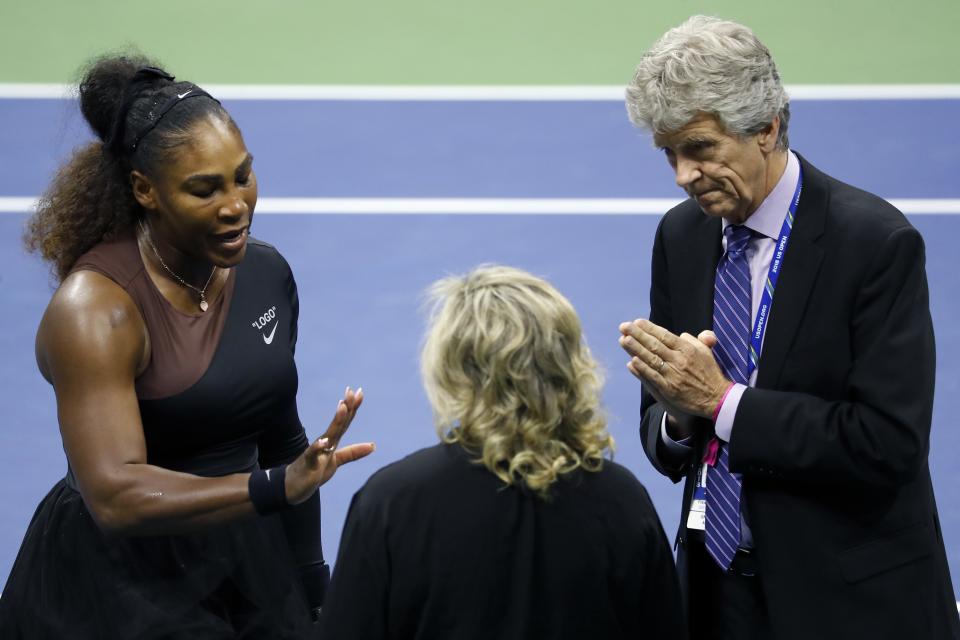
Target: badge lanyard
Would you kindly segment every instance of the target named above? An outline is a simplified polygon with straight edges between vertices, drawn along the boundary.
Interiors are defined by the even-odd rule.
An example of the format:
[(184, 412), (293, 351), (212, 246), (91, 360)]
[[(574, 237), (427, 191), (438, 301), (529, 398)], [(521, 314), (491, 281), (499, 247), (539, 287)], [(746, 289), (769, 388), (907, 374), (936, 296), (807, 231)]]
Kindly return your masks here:
[[(748, 380), (757, 367), (762, 344), (767, 327), (767, 321), (778, 279), (781, 271), (801, 192), (803, 179), (801, 167), (795, 191), (783, 222), (773, 257), (768, 272), (750, 341), (747, 376)], [(716, 447), (708, 447), (708, 454), (698, 470), (693, 498), (688, 517), (687, 528), (705, 530), (705, 520), (707, 469), (716, 459)]]
[(781, 271), (785, 254), (802, 188), (803, 177), (801, 167), (794, 194), (783, 222), (773, 257), (767, 275), (750, 342), (747, 376), (748, 381), (757, 366), (763, 340), (767, 327), (767, 319), (778, 279)]

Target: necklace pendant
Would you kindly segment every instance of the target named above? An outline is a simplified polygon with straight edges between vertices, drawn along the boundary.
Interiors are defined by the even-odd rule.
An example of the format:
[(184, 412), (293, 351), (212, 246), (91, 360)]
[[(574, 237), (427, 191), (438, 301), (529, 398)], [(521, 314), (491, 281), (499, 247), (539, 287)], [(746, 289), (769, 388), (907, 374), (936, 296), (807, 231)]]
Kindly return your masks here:
[(206, 312), (209, 306), (206, 300), (205, 299), (201, 299), (199, 306), (201, 312)]

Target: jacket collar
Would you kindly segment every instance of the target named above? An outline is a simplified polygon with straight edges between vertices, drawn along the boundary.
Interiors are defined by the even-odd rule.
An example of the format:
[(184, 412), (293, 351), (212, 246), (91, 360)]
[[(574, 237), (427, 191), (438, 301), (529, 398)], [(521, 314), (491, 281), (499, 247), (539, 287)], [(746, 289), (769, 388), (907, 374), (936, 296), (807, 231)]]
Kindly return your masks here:
[(787, 355), (802, 321), (812, 290), (817, 278), (823, 257), (823, 250), (818, 242), (824, 232), (829, 201), (829, 179), (798, 154), (802, 171), (803, 183), (794, 223), (770, 313), (770, 319), (758, 367), (757, 387), (775, 388), (778, 384)]

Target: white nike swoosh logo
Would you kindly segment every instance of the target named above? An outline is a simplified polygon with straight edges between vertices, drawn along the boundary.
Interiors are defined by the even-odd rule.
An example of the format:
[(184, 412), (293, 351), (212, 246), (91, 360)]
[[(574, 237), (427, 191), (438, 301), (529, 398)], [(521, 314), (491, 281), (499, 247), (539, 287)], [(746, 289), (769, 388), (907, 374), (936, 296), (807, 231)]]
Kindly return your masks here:
[(263, 335), (264, 342), (268, 345), (272, 343), (274, 336), (276, 330), (278, 325), (276, 323), (269, 335)]
[(182, 99), (194, 91), (192, 89), (182, 94), (177, 94), (178, 99)]

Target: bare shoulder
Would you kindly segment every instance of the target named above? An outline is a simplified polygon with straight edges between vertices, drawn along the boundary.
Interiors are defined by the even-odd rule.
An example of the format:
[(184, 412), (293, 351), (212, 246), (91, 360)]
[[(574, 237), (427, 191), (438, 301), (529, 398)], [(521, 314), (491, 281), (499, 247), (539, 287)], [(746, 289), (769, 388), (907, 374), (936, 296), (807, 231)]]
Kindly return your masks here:
[(148, 335), (139, 309), (127, 292), (108, 277), (93, 271), (77, 271), (66, 278), (54, 294), (40, 323), (36, 343), (36, 355), (39, 368), (48, 381), (54, 382), (58, 372), (62, 374), (74, 369), (107, 370), (119, 373), (129, 370), (135, 378), (145, 367), (149, 356)]

